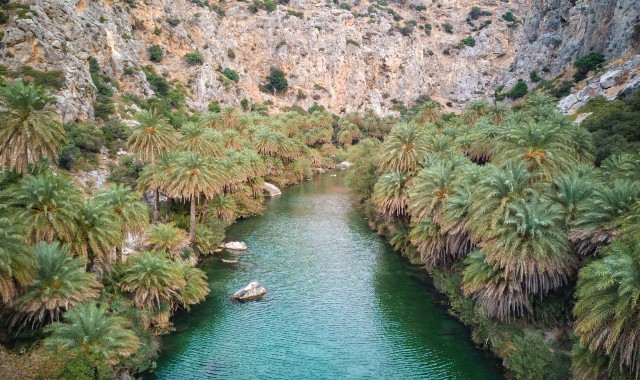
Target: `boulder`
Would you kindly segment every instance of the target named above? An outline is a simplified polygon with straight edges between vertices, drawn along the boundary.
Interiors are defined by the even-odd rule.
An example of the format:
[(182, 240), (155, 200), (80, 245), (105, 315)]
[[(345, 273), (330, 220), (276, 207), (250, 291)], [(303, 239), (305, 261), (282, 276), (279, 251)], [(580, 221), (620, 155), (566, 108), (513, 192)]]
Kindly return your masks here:
[(605, 73), (600, 79), (600, 86), (604, 89), (608, 89), (614, 86), (621, 73), (621, 70), (615, 70)]
[(222, 244), (225, 249), (237, 251), (245, 251), (248, 249), (246, 243), (242, 242), (234, 241), (230, 242), (229, 242)]
[(276, 186), (270, 183), (266, 182), (265, 182), (263, 186), (263, 191), (265, 195), (265, 196), (270, 197), (281, 195), (281, 190)]
[(244, 302), (257, 300), (263, 297), (268, 293), (266, 289), (261, 285), (257, 282), (252, 282), (242, 289), (239, 290), (231, 295), (231, 298), (238, 301)]
[(354, 164), (348, 161), (344, 161), (340, 163), (339, 166), (342, 169), (346, 169), (354, 165)]

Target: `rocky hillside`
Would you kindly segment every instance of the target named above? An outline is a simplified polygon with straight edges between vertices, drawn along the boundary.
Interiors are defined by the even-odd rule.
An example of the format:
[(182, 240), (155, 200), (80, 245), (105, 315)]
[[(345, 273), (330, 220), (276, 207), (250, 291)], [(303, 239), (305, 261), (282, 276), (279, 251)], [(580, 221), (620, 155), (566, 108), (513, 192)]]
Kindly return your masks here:
[[(630, 55), (638, 50), (633, 42), (634, 25), (640, 22), (640, 3), (635, 0), (377, 0), (352, 0), (329, 2), (302, 0), (209, 1), (191, 0), (34, 0), (11, 3), (3, 0), (0, 5), (6, 18), (0, 28), (4, 33), (0, 46), (1, 74), (6, 76), (24, 71), (24, 66), (43, 71), (59, 70), (58, 97), (64, 121), (92, 118), (97, 90), (90, 73), (90, 56), (96, 59), (103, 76), (115, 86), (117, 95), (130, 94), (146, 97), (154, 94), (142, 67), (152, 65), (157, 73), (184, 86), (190, 107), (203, 111), (211, 101), (238, 106), (243, 97), (254, 103), (267, 103), (274, 110), (286, 105), (298, 104), (306, 108), (318, 102), (336, 113), (371, 108), (384, 115), (400, 103), (409, 104), (421, 95), (427, 95), (455, 109), (478, 97), (491, 98), (500, 85), (509, 90), (519, 78), (530, 82), (530, 73), (535, 70), (544, 78), (551, 78), (567, 68), (578, 57), (592, 49), (604, 52), (608, 58)], [(261, 92), (259, 86), (272, 67), (281, 68), (287, 75), (289, 90), (280, 96)], [(203, 55), (204, 64), (188, 64), (185, 55), (197, 51)], [(158, 62), (151, 62), (149, 48), (155, 45), (161, 47), (163, 58)], [(221, 73), (225, 67), (238, 72), (238, 82), (230, 80)]]

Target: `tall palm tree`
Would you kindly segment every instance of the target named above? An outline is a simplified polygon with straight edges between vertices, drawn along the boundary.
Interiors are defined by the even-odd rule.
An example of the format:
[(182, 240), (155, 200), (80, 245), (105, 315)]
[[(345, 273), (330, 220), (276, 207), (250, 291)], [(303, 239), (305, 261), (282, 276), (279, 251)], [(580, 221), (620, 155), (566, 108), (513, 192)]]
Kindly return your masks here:
[(58, 243), (48, 243), (42, 242), (34, 247), (35, 256), (37, 261), (37, 270), (34, 282), (28, 286), (25, 294), (19, 297), (15, 308), (18, 312), (14, 324), (22, 320), (23, 324), (31, 323), (32, 327), (47, 321), (58, 321), (63, 312), (73, 307), (77, 304), (88, 301), (99, 296), (100, 284), (93, 273), (86, 272), (84, 261), (80, 258), (74, 258), (70, 256), (69, 248)]
[(389, 217), (400, 216), (406, 215), (406, 210), (408, 201), (407, 186), (407, 176), (399, 171), (389, 171), (381, 176), (375, 184), (372, 199), (379, 213), (383, 214)]
[(65, 132), (52, 106), (55, 100), (48, 91), (31, 83), (26, 86), (20, 79), (12, 83), (6, 83), (0, 87), (0, 126), (0, 164), (8, 170), (14, 170), (19, 173), (27, 173), (29, 169), (29, 164), (38, 162), (44, 158), (55, 160), (62, 145), (66, 140)]
[(419, 165), (428, 151), (426, 128), (411, 124), (400, 124), (393, 129), (391, 133), (385, 140), (382, 147), (382, 159), (381, 168), (384, 170), (392, 170), (407, 173), (412, 173), (416, 171)]
[(80, 208), (77, 212), (76, 224), (77, 226), (72, 244), (72, 248), (75, 254), (80, 256), (89, 262), (93, 264), (94, 269), (100, 271), (111, 268), (112, 263), (112, 259), (115, 252), (115, 248), (121, 246), (123, 240), (122, 229), (119, 223), (119, 218), (111, 213), (109, 208), (94, 199), (89, 200), (85, 200)]
[(625, 219), (631, 214), (634, 206), (640, 199), (640, 189), (637, 183), (626, 180), (615, 180), (611, 186), (598, 186), (593, 195), (580, 204), (577, 211), (578, 215), (569, 234), (570, 239), (576, 246), (576, 251), (581, 255), (595, 255), (598, 248), (611, 242), (613, 238), (619, 235), (620, 230), (625, 223)]
[(462, 286), (464, 297), (473, 297), (476, 301), (478, 306), (486, 312), (489, 317), (498, 319), (504, 321), (508, 321), (522, 316), (526, 313), (530, 313), (532, 310), (528, 297), (520, 282), (516, 281), (505, 276), (503, 272), (494, 265), (488, 262), (485, 254), (479, 250), (475, 250), (470, 253), (465, 260), (465, 268), (463, 274), (463, 281)]
[(172, 223), (165, 224), (160, 223), (152, 225), (148, 232), (146, 243), (153, 249), (158, 251), (165, 252), (173, 256), (188, 244), (189, 238), (185, 231), (177, 227)]
[(210, 290), (208, 286), (206, 274), (201, 269), (193, 267), (186, 262), (177, 262), (178, 269), (185, 281), (185, 286), (179, 293), (182, 306), (187, 310), (189, 310), (191, 305), (194, 305), (199, 303), (205, 299)]
[(553, 195), (553, 200), (559, 203), (563, 208), (567, 225), (574, 223), (578, 215), (579, 210), (584, 210), (583, 204), (591, 199), (595, 188), (595, 183), (591, 169), (586, 170), (577, 170), (559, 177), (555, 179), (553, 184), (555, 192)]
[(11, 304), (13, 300), (20, 290), (30, 283), (34, 278), (36, 262), (31, 248), (27, 245), (23, 226), (14, 219), (9, 217), (6, 205), (0, 203), (0, 293), (2, 300), (6, 304)]
[(68, 242), (72, 241), (76, 231), (76, 215), (82, 204), (82, 196), (77, 187), (72, 181), (56, 173), (48, 171), (36, 176), (29, 175), (9, 193), (17, 210), (18, 219), (24, 222), (27, 229), (27, 240), (33, 244), (43, 241), (51, 242), (57, 240)]
[(202, 122), (188, 122), (183, 125), (181, 129), (182, 134), (178, 140), (177, 146), (176, 148), (181, 151), (190, 151), (205, 156), (221, 156), (225, 154), (225, 147), (223, 143), (223, 138), (222, 134), (208, 127)]
[(579, 339), (580, 346), (598, 355), (607, 356), (611, 359), (610, 367), (619, 367), (627, 369), (634, 378), (640, 376), (640, 327), (637, 323), (640, 319), (640, 276), (640, 242), (617, 240), (603, 250), (603, 258), (592, 262), (580, 271), (576, 294), (577, 300), (574, 310), (576, 318), (575, 332)]
[(77, 305), (66, 313), (64, 322), (56, 322), (46, 328), (50, 335), (44, 341), (45, 346), (48, 350), (73, 356), (87, 358), (93, 364), (94, 374), (94, 379), (100, 378), (99, 368), (105, 365), (115, 365), (122, 358), (129, 357), (138, 350), (139, 340), (135, 333), (127, 327), (128, 321), (122, 317), (110, 315), (105, 308), (99, 307), (94, 303)]
[[(118, 184), (109, 187), (97, 193), (94, 200), (107, 209), (108, 209), (110, 214), (116, 217), (123, 238), (129, 235), (142, 233), (147, 228), (149, 223), (148, 208), (146, 204), (140, 200), (141, 194), (134, 192), (128, 187), (122, 184)], [(122, 262), (121, 249), (116, 247), (117, 260)]]
[(429, 100), (423, 104), (419, 107), (418, 112), (413, 120), (421, 124), (434, 123), (440, 119), (442, 115), (441, 110), (441, 106), (437, 103), (433, 101)]
[(506, 277), (512, 280), (522, 283), (525, 292), (535, 294), (542, 295), (567, 283), (569, 278), (575, 267), (574, 259), (569, 253), (569, 242), (567, 234), (563, 228), (563, 213), (558, 205), (549, 201), (536, 197), (527, 200), (521, 199), (509, 205), (509, 214), (497, 227), (495, 231), (495, 237), (482, 243), (482, 249), (487, 255), (487, 260), (502, 268)]
[(151, 310), (161, 311), (164, 303), (172, 307), (182, 301), (181, 294), (187, 283), (179, 266), (162, 252), (143, 251), (130, 257), (121, 269), (119, 284), (120, 290), (131, 293), (134, 306)]
[[(132, 127), (132, 133), (128, 140), (128, 149), (132, 151), (145, 162), (149, 162), (153, 168), (155, 166), (157, 157), (171, 150), (175, 146), (177, 135), (176, 131), (171, 127), (166, 118), (157, 110), (142, 110), (136, 116), (136, 125)], [(155, 197), (153, 221), (157, 221), (159, 217), (159, 190), (155, 190)]]
[(468, 125), (472, 125), (476, 123), (482, 116), (490, 112), (490, 105), (486, 100), (482, 99), (477, 99), (470, 102), (465, 109), (461, 116), (461, 120)]
[[(164, 154), (157, 159), (156, 166), (145, 166), (140, 175), (137, 185), (137, 190), (139, 191), (146, 192), (151, 191), (158, 195), (161, 191), (166, 194), (168, 186), (173, 175), (177, 164), (177, 158), (180, 154), (172, 151)], [(166, 213), (166, 219), (168, 220), (170, 212), (170, 208), (168, 205)], [(158, 200), (158, 204), (156, 204), (159, 213), (159, 198)], [(172, 200), (169, 196), (168, 202), (171, 204)], [(156, 212), (155, 207), (153, 212)]]
[(171, 196), (182, 198), (190, 201), (190, 242), (194, 242), (196, 227), (196, 205), (201, 195), (208, 199), (222, 190), (227, 179), (227, 175), (220, 160), (215, 160), (209, 157), (205, 158), (190, 152), (182, 153), (178, 158), (177, 165), (174, 174), (171, 179), (167, 190)]

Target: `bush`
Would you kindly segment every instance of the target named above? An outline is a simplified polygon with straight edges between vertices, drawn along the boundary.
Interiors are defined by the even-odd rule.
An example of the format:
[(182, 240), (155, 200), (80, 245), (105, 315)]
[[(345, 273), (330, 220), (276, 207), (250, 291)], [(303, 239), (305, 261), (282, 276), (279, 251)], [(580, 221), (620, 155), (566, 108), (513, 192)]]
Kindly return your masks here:
[(170, 26), (175, 27), (180, 24), (181, 20), (177, 18), (167, 18), (166, 21)]
[(453, 34), (454, 28), (450, 23), (446, 23), (442, 25), (446, 33)]
[(577, 70), (573, 77), (575, 82), (578, 82), (586, 78), (589, 72), (598, 68), (605, 62), (605, 56), (600, 52), (591, 52), (576, 60), (574, 66)]
[(215, 101), (211, 101), (208, 106), (208, 110), (213, 113), (217, 113), (220, 112), (221, 108), (219, 104), (219, 102)]
[(239, 75), (236, 71), (229, 68), (224, 68), (222, 71), (222, 73), (225, 77), (234, 82), (239, 82)]
[(480, 7), (474, 6), (470, 12), (469, 14), (469, 18), (473, 20), (478, 20), (480, 17), (485, 16), (490, 16), (491, 12), (483, 10)]
[(505, 94), (505, 96), (512, 99), (516, 99), (520, 98), (524, 96), (528, 93), (528, 87), (525, 81), (521, 79), (519, 79), (516, 85), (509, 91)]
[(228, 48), (227, 51), (227, 57), (232, 60), (236, 58), (236, 56), (235, 52), (232, 48)]
[(469, 36), (461, 40), (458, 46), (459, 47), (466, 46), (473, 47), (476, 45), (476, 41), (473, 37)]
[(4, 24), (8, 21), (9, 17), (9, 15), (3, 12), (0, 12), (0, 24)]
[(163, 49), (158, 45), (153, 45), (148, 49), (149, 55), (150, 60), (153, 62), (161, 62), (163, 58)]
[(515, 23), (518, 21), (514, 14), (510, 11), (507, 11), (502, 17), (505, 21), (513, 23)]
[(204, 64), (204, 58), (202, 54), (199, 50), (195, 50), (197, 51), (191, 52), (186, 54), (185, 57), (187, 61), (190, 65), (200, 65)]
[(539, 73), (535, 70), (530, 72), (530, 80), (535, 83), (537, 83), (541, 81), (543, 79), (537, 74)]
[(349, 4), (345, 2), (344, 2), (340, 4), (340, 8), (346, 10), (351, 10), (352, 6)]
[(633, 30), (634, 30), (633, 34), (633, 38), (636, 42), (640, 42), (640, 23), (639, 23), (635, 25), (634, 24)]
[(280, 69), (272, 68), (269, 75), (266, 78), (266, 83), (260, 86), (263, 92), (274, 93), (283, 93), (287, 91), (288, 87), (288, 82), (286, 78), (286, 73)]
[(248, 111), (250, 108), (249, 100), (247, 98), (243, 98), (240, 103), (243, 110), (244, 111)]

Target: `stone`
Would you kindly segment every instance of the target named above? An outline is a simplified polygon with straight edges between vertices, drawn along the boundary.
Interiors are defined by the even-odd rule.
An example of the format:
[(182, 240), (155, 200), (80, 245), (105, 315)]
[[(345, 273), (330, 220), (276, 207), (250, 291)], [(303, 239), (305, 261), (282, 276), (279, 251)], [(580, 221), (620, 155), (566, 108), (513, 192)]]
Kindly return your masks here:
[(245, 242), (231, 241), (233, 242), (228, 242), (223, 244), (223, 247), (228, 250), (239, 251), (246, 251), (248, 248)]
[(268, 197), (272, 197), (281, 195), (281, 190), (276, 186), (270, 183), (266, 182), (265, 182), (263, 186), (263, 191), (264, 195)]
[(573, 94), (571, 94), (566, 97), (560, 100), (558, 104), (558, 108), (564, 113), (566, 113), (570, 111), (573, 106), (579, 102), (578, 98)]
[(265, 296), (268, 292), (262, 285), (257, 282), (252, 282), (242, 289), (239, 290), (231, 295), (231, 298), (238, 301), (244, 302), (257, 300)]
[(354, 165), (354, 164), (348, 161), (344, 161), (340, 163), (339, 166), (341, 169), (345, 169), (349, 168)]
[(604, 89), (608, 89), (614, 86), (621, 73), (621, 70), (617, 69), (619, 70), (613, 70), (606, 73), (600, 78), (600, 86)]

